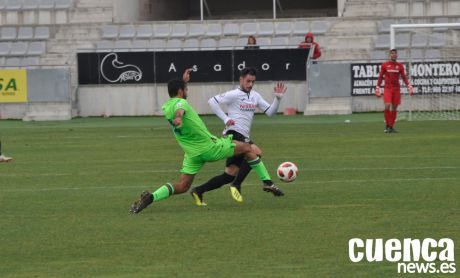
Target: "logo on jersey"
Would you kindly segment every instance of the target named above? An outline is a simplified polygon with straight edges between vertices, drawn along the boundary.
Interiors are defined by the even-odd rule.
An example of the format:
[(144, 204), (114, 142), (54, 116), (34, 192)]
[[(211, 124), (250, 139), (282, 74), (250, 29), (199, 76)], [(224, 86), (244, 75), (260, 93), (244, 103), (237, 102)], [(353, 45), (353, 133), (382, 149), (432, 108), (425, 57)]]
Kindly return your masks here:
[(257, 106), (254, 104), (240, 104), (240, 111), (255, 111)]

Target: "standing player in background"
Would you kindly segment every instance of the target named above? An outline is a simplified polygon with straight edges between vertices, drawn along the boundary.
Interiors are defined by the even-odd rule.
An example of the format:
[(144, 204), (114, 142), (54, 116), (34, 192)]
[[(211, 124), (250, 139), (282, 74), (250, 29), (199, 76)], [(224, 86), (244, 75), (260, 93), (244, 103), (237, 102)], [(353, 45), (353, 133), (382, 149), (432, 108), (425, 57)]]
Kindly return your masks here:
[(0, 163), (3, 162), (9, 162), (13, 160), (11, 157), (4, 156), (2, 153), (1, 144), (1, 140), (0, 142)]
[(397, 108), (401, 101), (401, 97), (399, 80), (400, 76), (401, 76), (409, 91), (409, 95), (413, 95), (413, 88), (410, 84), (406, 76), (403, 64), (397, 61), (397, 49), (390, 49), (390, 60), (385, 62), (381, 65), (381, 69), (379, 75), (375, 92), (376, 96), (381, 97), (380, 86), (384, 77), (385, 82), (383, 98), (384, 102), (384, 116), (386, 124), (384, 131), (386, 133), (393, 133), (397, 132), (394, 128), (394, 124), (397, 117)]
[(221, 160), (233, 156), (244, 156), (251, 168), (255, 170), (260, 179), (264, 185), (264, 190), (271, 191), (278, 189), (272, 181), (264, 165), (259, 156), (254, 152), (249, 144), (233, 140), (231, 135), (225, 138), (218, 138), (210, 133), (204, 123), (193, 108), (189, 104), (186, 100), (188, 95), (187, 90), (187, 83), (190, 79), (191, 68), (184, 71), (183, 80), (175, 79), (168, 82), (168, 91), (170, 98), (162, 107), (165, 117), (172, 126), (172, 130), (178, 143), (185, 153), (182, 164), (180, 181), (175, 183), (167, 183), (159, 187), (153, 194), (147, 191), (142, 192), (140, 199), (134, 202), (131, 208), (131, 212), (136, 213), (140, 212), (152, 203), (160, 201), (168, 198), (174, 194), (180, 194), (188, 191), (192, 183), (195, 176), (206, 162), (211, 162)]
[[(282, 97), (286, 91), (286, 88), (282, 82), (278, 82), (274, 90), (275, 97), (271, 105), (264, 100), (259, 93), (252, 89), (256, 80), (256, 70), (253, 68), (244, 68), (240, 73), (240, 84), (238, 88), (213, 97), (208, 102), (214, 113), (225, 123), (225, 128), (223, 132), (224, 136), (232, 135), (234, 140), (249, 143), (258, 156), (261, 156), (262, 152), (260, 148), (251, 141), (250, 136), (250, 132), (255, 111), (257, 107), (268, 116), (276, 115)], [(214, 177), (204, 184), (192, 189), (191, 193), (195, 200), (197, 205), (202, 206), (207, 205), (203, 201), (203, 193), (219, 188), (224, 185), (232, 182), (230, 188), (232, 197), (239, 202), (243, 201), (241, 193), (241, 184), (251, 170), (251, 168), (246, 160), (240, 156), (234, 156), (227, 159), (224, 173)], [(276, 196), (284, 196), (283, 192), (277, 188), (274, 190), (269, 190)], [(220, 104), (225, 104), (228, 109), (228, 115), (221, 109)]]

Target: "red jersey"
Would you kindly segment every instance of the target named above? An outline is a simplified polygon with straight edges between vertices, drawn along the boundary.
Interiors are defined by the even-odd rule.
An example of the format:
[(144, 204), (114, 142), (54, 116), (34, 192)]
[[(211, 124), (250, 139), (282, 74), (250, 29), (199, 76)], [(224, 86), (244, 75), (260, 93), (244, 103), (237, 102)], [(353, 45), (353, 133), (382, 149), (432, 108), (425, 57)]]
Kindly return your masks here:
[[(305, 41), (301, 42), (298, 47), (299, 48), (306, 49), (310, 49), (313, 45), (314, 47), (314, 51), (311, 57), (314, 59), (318, 59), (321, 55), (321, 52), (319, 44), (316, 42), (314, 42), (314, 37), (312, 33), (307, 33), (305, 36)], [(312, 43), (307, 43), (306, 40), (307, 38), (311, 38)]]
[(403, 64), (399, 63), (400, 62), (387, 61), (382, 64), (377, 83), (378, 88), (381, 85), (383, 76), (385, 76), (385, 90), (390, 89), (400, 89), (399, 77), (401, 76), (406, 86), (409, 86), (409, 82), (407, 79), (404, 68)]

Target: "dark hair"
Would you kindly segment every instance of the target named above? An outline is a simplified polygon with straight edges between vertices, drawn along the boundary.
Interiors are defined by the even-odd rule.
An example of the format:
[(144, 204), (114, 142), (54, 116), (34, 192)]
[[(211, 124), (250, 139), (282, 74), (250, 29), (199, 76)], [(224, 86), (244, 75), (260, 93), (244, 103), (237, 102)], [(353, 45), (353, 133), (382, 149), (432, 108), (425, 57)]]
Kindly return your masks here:
[(177, 96), (180, 89), (185, 90), (186, 85), (185, 81), (175, 78), (177, 79), (173, 79), (168, 82), (168, 93), (171, 98), (175, 97)]
[(394, 51), (395, 52), (397, 53), (397, 49), (393, 48), (394, 49), (390, 49), (390, 53)]
[(248, 45), (251, 38), (252, 39), (254, 40), (254, 45), (257, 44), (257, 40), (256, 40), (255, 36), (251, 35), (248, 37), (248, 43), (247, 41)]
[(245, 77), (243, 76), (249, 75), (256, 76), (257, 72), (255, 68), (249, 67), (247, 67), (242, 70), (241, 69), (240, 76), (241, 77)]

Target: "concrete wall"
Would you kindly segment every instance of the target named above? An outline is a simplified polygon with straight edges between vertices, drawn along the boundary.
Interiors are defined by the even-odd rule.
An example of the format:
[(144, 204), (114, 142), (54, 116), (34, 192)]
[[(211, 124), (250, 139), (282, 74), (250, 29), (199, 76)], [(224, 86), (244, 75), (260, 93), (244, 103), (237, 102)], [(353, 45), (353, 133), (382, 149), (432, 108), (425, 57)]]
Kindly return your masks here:
[[(79, 116), (129, 116), (152, 115), (162, 115), (161, 107), (168, 99), (166, 84), (160, 84), (158, 85), (111, 86), (80, 86), (77, 97)], [(210, 114), (212, 113), (206, 101), (213, 96), (235, 88), (238, 84), (224, 83), (190, 83), (188, 92), (189, 96), (188, 100), (199, 114)], [(286, 107), (293, 107), (302, 112), (306, 102), (306, 83), (297, 81), (295, 82), (285, 82), (288, 90), (282, 102), (278, 112), (283, 112)], [(273, 100), (273, 93), (274, 82), (258, 82), (255, 88), (264, 98), (270, 104)]]
[(27, 71), (28, 103), (0, 103), (0, 119), (12, 119), (35, 120), (67, 120), (71, 118), (70, 83), (70, 74), (68, 69), (31, 69)]
[(337, 15), (338, 17), (342, 17), (343, 16), (346, 0), (337, 0)]
[(70, 102), (70, 75), (69, 70), (63, 69), (27, 69), (28, 96), (29, 102)]
[(308, 71), (308, 74), (310, 98), (319, 97), (350, 97), (351, 80), (350, 63), (339, 64), (319, 63), (311, 65)]
[[(308, 76), (308, 83), (309, 90), (307, 102), (304, 112), (305, 115), (332, 114), (349, 114), (353, 112), (367, 112), (382, 111), (383, 107), (383, 99), (373, 96), (351, 96), (351, 72), (349, 63), (343, 63), (339, 64), (318, 62), (317, 64), (311, 66)], [(456, 94), (444, 94), (442, 98), (434, 97), (430, 95), (417, 95), (411, 97), (403, 93), (402, 98), (402, 103), (397, 110), (404, 111), (414, 110), (427, 111), (454, 110), (460, 109), (460, 95)], [(405, 89), (403, 86), (402, 90), (404, 93)]]
[[(190, 13), (190, 6), (188, 0), (150, 0), (152, 4), (153, 8), (152, 10), (151, 17), (154, 20), (183, 20), (188, 18)], [(197, 2), (199, 6), (199, 2)]]
[(133, 22), (138, 21), (140, 20), (141, 8), (141, 0), (128, 0), (130, 1), (122, 0), (113, 0), (114, 10), (114, 21), (117, 22)]

